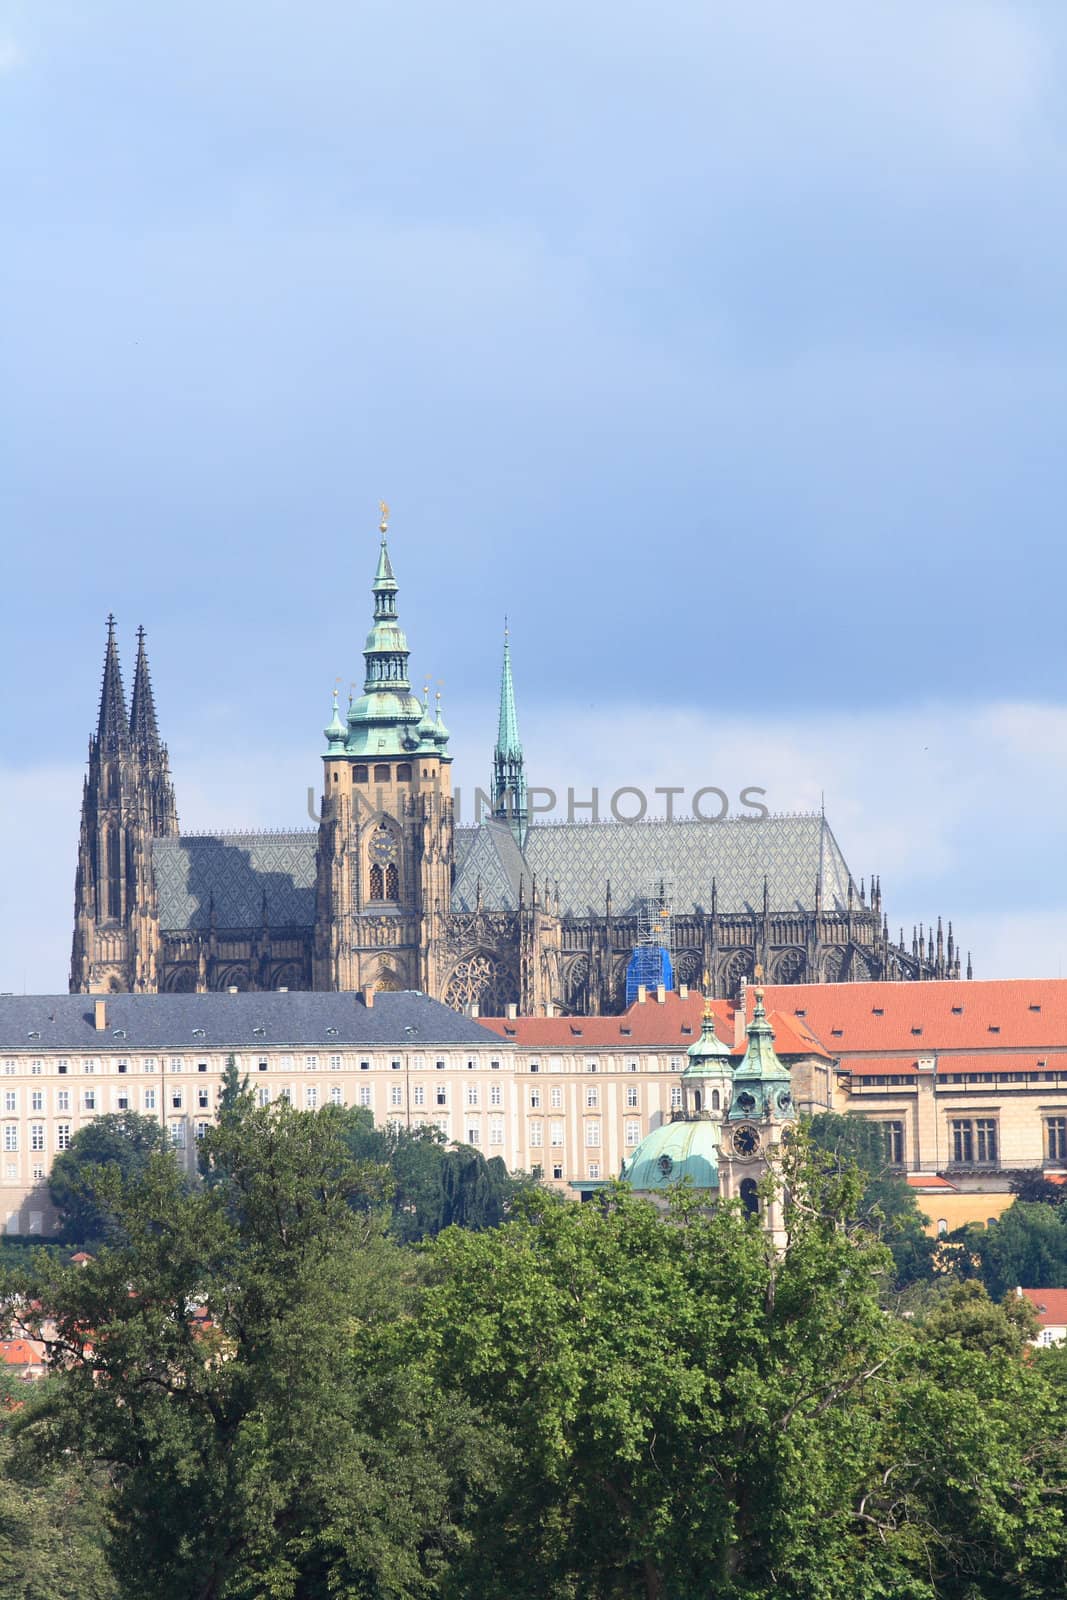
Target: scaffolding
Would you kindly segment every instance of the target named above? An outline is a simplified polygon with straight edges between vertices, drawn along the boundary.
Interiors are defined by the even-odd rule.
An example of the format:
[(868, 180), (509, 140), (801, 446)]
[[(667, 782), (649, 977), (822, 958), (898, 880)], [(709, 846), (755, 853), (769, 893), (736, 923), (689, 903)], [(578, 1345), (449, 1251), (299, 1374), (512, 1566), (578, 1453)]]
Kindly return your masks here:
[(673, 881), (661, 878), (638, 902), (636, 942), (626, 972), (626, 1004), (630, 1006), (638, 997), (638, 990), (643, 987), (648, 992), (653, 992), (661, 986), (667, 991), (674, 989), (673, 938)]

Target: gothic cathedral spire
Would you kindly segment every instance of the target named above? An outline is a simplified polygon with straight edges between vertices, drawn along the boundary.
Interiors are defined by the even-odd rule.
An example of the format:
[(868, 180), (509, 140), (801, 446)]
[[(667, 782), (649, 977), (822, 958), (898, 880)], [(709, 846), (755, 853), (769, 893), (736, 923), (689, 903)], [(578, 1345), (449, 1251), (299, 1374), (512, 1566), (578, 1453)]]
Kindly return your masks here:
[(151, 840), (179, 832), (165, 749), (159, 739), (142, 629), (140, 634), (131, 719), (127, 714), (113, 615), (109, 616), (97, 732), (90, 741), (88, 772), (84, 783), (75, 900), (75, 920), (70, 985), (75, 993), (156, 989), (159, 933), (151, 858)]
[(502, 668), (497, 739), (493, 754), (492, 800), (494, 818), (507, 821), (521, 846), (524, 840), (528, 822), (528, 812), (523, 750), (519, 734), (510, 655), (509, 631), (505, 620), (503, 664)]

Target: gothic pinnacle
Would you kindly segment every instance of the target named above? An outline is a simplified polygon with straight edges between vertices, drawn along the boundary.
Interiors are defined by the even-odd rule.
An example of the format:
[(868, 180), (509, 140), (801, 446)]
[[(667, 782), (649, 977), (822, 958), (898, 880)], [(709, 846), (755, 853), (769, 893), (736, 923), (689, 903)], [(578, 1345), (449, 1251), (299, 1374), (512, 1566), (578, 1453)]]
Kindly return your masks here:
[(97, 734), (100, 745), (104, 750), (115, 751), (128, 746), (130, 730), (127, 716), (115, 630), (115, 617), (110, 613), (107, 620), (107, 638)]

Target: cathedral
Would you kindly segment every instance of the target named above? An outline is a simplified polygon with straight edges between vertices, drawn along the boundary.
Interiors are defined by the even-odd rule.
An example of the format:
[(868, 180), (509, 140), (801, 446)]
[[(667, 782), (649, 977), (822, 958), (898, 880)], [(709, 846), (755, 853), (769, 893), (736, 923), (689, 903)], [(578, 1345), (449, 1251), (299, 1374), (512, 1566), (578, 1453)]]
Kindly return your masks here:
[(449, 739), (440, 704), (413, 694), (383, 507), (363, 694), (333, 714), (324, 734), (322, 797), (318, 830), (182, 835), (166, 746), (160, 737), (143, 628), (139, 630), (132, 696), (127, 707), (113, 617), (109, 618), (99, 714), (83, 789), (70, 986), (73, 992), (193, 992), (213, 990), (419, 990), (458, 1009), (540, 1015), (620, 1013), (639, 987), (694, 985), (709, 973), (714, 994), (730, 997), (759, 967), (773, 983), (959, 977), (961, 957), (951, 926), (891, 941), (878, 877), (857, 886), (824, 814), (630, 822), (540, 822), (530, 813), (508, 642), (505, 636), (497, 741), (492, 756), (491, 815), (472, 826), (454, 824)]

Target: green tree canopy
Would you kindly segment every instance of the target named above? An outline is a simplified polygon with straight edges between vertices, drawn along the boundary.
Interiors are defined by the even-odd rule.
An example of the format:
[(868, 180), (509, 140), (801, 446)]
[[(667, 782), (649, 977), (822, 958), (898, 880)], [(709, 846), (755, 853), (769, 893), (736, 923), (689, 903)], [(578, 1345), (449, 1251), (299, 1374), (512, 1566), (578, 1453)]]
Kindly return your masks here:
[(814, 1115), (808, 1126), (812, 1146), (832, 1158), (841, 1169), (854, 1165), (864, 1176), (864, 1184), (856, 1206), (855, 1219), (878, 1234), (887, 1244), (894, 1258), (896, 1287), (930, 1279), (935, 1272), (936, 1242), (924, 1232), (928, 1219), (920, 1212), (914, 1190), (887, 1164), (884, 1132), (876, 1122), (862, 1115), (828, 1113)]
[(114, 1191), (104, 1180), (110, 1172), (128, 1180), (145, 1173), (152, 1156), (166, 1147), (165, 1132), (156, 1119), (131, 1112), (99, 1115), (75, 1133), (68, 1148), (55, 1156), (49, 1180), (50, 1195), (58, 1213), (64, 1238), (79, 1245), (97, 1245), (113, 1232), (116, 1220), (107, 1197)]

